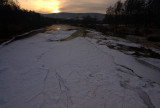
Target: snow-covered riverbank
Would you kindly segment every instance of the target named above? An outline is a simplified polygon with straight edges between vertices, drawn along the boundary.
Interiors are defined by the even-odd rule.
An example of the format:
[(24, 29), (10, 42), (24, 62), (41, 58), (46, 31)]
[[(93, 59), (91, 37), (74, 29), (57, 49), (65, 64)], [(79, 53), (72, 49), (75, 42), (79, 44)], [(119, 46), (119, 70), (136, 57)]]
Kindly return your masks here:
[(110, 49), (105, 45), (101, 45), (97, 44), (96, 40), (86, 37), (78, 37), (71, 40), (58, 42), (54, 41), (47, 41), (50, 40), (55, 40), (63, 38), (67, 38), (78, 30), (64, 30), (60, 29), (59, 31), (51, 31), (44, 33), (40, 33), (32, 37), (23, 40), (19, 40), (1, 48), (0, 51), (0, 108), (160, 108), (160, 85), (157, 83), (160, 83), (160, 72), (156, 69), (149, 67), (138, 62), (134, 57), (125, 54), (116, 50)]

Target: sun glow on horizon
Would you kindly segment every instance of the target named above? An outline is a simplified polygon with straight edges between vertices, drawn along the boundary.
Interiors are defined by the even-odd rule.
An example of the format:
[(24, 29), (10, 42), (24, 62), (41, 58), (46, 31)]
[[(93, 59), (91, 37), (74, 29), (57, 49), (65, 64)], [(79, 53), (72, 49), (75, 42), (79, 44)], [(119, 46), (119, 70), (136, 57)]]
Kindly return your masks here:
[(60, 11), (58, 10), (54, 10), (54, 13), (60, 13)]
[(42, 13), (59, 13), (60, 12), (59, 8), (59, 4), (60, 4), (58, 0), (45, 0), (47, 1), (41, 0), (35, 0), (33, 3), (32, 1), (20, 0), (20, 4), (22, 7), (22, 8), (26, 9), (31, 10)]

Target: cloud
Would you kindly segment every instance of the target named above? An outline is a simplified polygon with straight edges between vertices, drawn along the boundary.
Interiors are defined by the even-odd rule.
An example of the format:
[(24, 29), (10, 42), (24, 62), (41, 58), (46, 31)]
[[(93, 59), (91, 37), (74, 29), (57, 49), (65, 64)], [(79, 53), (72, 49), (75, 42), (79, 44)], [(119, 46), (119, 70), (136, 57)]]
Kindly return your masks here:
[(67, 12), (92, 12), (105, 13), (107, 7), (114, 4), (114, 3), (118, 1), (119, 0), (95, 0), (97, 1), (89, 0), (59, 0), (60, 2), (60, 8), (58, 8), (62, 11)]
[(31, 0), (19, 0), (20, 4), (21, 7), (28, 10), (31, 10), (42, 13), (53, 13), (54, 11), (59, 9), (59, 1), (57, 0), (33, 0), (35, 1)]
[[(20, 3), (23, 9), (24, 8), (30, 10), (32, 10), (43, 13), (50, 13), (54, 11), (52, 10), (58, 10), (58, 8), (61, 12), (65, 12), (84, 13), (90, 12), (94, 13), (92, 12), (101, 13), (105, 13), (107, 7), (108, 7), (118, 1), (119, 0), (19, 0)], [(125, 0), (120, 0), (123, 1)]]

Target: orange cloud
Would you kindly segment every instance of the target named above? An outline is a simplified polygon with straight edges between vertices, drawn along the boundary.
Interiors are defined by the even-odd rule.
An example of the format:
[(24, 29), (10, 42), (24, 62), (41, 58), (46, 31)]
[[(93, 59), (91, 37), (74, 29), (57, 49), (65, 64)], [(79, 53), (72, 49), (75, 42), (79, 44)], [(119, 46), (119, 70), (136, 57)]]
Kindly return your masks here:
[[(81, 12), (83, 13), (90, 12), (105, 13), (107, 7), (108, 7), (118, 1), (119, 0), (19, 0), (21, 7), (29, 10), (33, 10), (37, 12), (44, 13), (53, 13), (61, 11), (64, 12), (71, 12), (76, 13)], [(122, 0), (120, 1), (124, 1), (126, 0)]]
[(51, 13), (60, 11), (59, 8), (59, 4), (60, 4), (58, 0), (33, 0), (35, 1), (31, 0), (19, 0), (20, 6), (25, 9), (30, 10), (37, 11), (35, 12), (47, 13)]

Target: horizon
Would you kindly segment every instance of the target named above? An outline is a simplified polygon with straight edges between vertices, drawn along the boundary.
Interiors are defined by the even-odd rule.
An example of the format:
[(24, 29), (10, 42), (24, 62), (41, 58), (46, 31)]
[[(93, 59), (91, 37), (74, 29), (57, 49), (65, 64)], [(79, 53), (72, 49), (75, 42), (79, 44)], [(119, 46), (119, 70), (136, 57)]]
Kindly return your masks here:
[(42, 14), (53, 14), (66, 13), (70, 13), (73, 14), (71, 13), (76, 14), (104, 14), (106, 13), (102, 13), (90, 12), (77, 12), (79, 13), (73, 12), (60, 12), (56, 13), (39, 13)]

